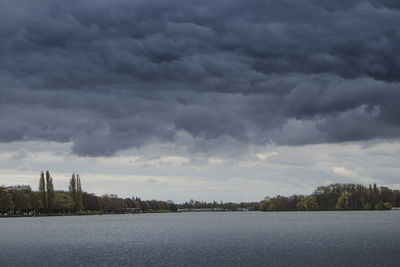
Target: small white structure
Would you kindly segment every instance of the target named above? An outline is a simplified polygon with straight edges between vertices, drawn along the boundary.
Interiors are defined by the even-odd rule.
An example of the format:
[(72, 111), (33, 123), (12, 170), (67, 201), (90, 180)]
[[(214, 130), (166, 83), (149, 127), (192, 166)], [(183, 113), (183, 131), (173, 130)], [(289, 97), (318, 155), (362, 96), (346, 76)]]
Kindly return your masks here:
[(10, 190), (31, 190), (31, 189), (30, 185), (14, 185), (12, 186), (8, 186), (7, 189)]

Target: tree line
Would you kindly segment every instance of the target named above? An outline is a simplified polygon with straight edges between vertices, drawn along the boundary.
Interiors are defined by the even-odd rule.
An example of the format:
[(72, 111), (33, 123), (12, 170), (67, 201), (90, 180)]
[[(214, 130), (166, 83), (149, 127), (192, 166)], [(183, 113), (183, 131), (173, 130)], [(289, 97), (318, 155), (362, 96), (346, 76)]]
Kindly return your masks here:
[(40, 174), (38, 192), (30, 189), (16, 189), (0, 187), (0, 214), (82, 214), (105, 213), (148, 212), (173, 212), (179, 209), (207, 209), (238, 210), (242, 208), (248, 208), (252, 210), (271, 211), (319, 211), (342, 210), (382, 210), (400, 206), (400, 191), (373, 184), (368, 187), (358, 184), (335, 184), (317, 187), (311, 195), (278, 196), (271, 198), (267, 198), (259, 202), (226, 203), (220, 202), (203, 202), (192, 200), (177, 205), (173, 201), (143, 200), (139, 197), (121, 198), (113, 194), (107, 194), (100, 196), (83, 191), (79, 174), (72, 174), (69, 184), (68, 191), (55, 191), (51, 174), (47, 171)]
[(39, 180), (38, 191), (33, 191), (30, 189), (21, 189), (10, 187), (11, 188), (0, 187), (0, 213), (25, 214), (29, 213), (38, 214), (70, 213), (75, 213), (80, 211), (83, 209), (82, 202), (82, 194), (81, 181), (79, 175), (73, 174), (70, 180), (69, 191), (54, 191), (53, 179), (49, 171), (43, 172), (42, 170)]
[(38, 191), (34, 191), (30, 189), (19, 189), (0, 187), (0, 214), (72, 214), (111, 213), (119, 213), (128, 211), (133, 212), (167, 212), (176, 211), (178, 206), (171, 201), (148, 200), (144, 201), (139, 197), (125, 198), (120, 198), (116, 195), (112, 194), (107, 194), (100, 196), (82, 191), (81, 179), (79, 174), (72, 174), (69, 184), (68, 191), (54, 190), (53, 179), (49, 171), (43, 172), (42, 170), (39, 180)]
[(241, 208), (245, 208), (253, 210), (259, 210), (260, 208), (260, 202), (243, 202), (239, 203), (227, 202), (225, 203), (221, 201), (216, 203), (215, 199), (213, 202), (209, 202), (197, 201), (192, 199), (189, 201), (187, 201), (181, 204), (178, 204), (178, 208), (181, 209), (190, 209), (188, 210), (195, 209), (221, 209), (225, 210), (234, 211), (241, 209)]
[(379, 187), (375, 184), (367, 186), (357, 184), (333, 184), (326, 186), (318, 186), (311, 195), (304, 196), (302, 195), (293, 195), (288, 197), (282, 196), (278, 196), (271, 198), (267, 198), (260, 203), (260, 210), (265, 211), (321, 211), (344, 210), (389, 210), (393, 207), (400, 207), (400, 191), (391, 189), (383, 186)]

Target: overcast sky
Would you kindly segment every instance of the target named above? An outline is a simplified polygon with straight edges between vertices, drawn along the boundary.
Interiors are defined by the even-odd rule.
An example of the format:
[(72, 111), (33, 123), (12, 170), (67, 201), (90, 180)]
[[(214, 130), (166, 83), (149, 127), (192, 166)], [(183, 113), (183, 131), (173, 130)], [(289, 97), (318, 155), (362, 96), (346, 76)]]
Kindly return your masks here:
[(53, 175), (56, 188), (66, 190), (69, 177), (74, 172), (80, 172), (84, 189), (97, 194), (114, 193), (124, 197), (137, 196), (148, 199), (240, 201), (260, 200), (267, 195), (309, 194), (317, 186), (336, 182), (375, 183), (400, 189), (400, 2), (396, 0), (224, 0), (202, 1), (161, 0), (25, 1), (0, 0), (0, 184), (29, 183), (36, 189), (40, 171), (49, 169)]

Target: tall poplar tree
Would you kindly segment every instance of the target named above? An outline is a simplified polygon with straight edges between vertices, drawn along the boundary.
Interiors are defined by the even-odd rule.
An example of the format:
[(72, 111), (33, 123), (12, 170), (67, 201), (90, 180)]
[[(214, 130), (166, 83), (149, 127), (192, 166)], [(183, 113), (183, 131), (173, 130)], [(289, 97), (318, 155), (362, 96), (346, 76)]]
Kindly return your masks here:
[(46, 173), (46, 179), (47, 197), (47, 202), (48, 212), (53, 212), (54, 210), (55, 198), (55, 194), (54, 189), (52, 176), (51, 178), (50, 174), (48, 170)]
[(76, 198), (76, 180), (75, 173), (73, 173), (71, 178), (70, 180), (69, 189), (70, 195), (73, 201), (74, 205), (74, 212), (75, 210), (76, 204), (75, 206)]
[(70, 180), (69, 189), (70, 195), (74, 203), (74, 211), (76, 212), (82, 210), (83, 206), (82, 201), (82, 194), (81, 181), (78, 173), (76, 176), (74, 172)]
[(76, 195), (77, 197), (76, 178), (75, 173), (73, 173), (71, 179), (70, 178), (69, 190), (73, 203), (73, 208), (75, 212), (76, 210)]
[(42, 203), (43, 210), (46, 211), (48, 210), (48, 206), (46, 190), (46, 184), (43, 171), (42, 171), (40, 175), (39, 186), (39, 196), (40, 200)]
[(82, 210), (83, 206), (82, 199), (82, 191), (81, 182), (79, 174), (77, 174), (76, 181), (76, 207), (77, 211), (78, 211)]

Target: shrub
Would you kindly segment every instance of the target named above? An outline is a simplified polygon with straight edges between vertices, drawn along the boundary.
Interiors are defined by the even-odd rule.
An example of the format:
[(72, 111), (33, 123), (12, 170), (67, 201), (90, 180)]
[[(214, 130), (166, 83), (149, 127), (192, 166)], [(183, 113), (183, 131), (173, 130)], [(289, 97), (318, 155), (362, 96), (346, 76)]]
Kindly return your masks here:
[(382, 205), (384, 205), (384, 209), (387, 210), (391, 210), (392, 209), (392, 205), (388, 202), (386, 202)]

